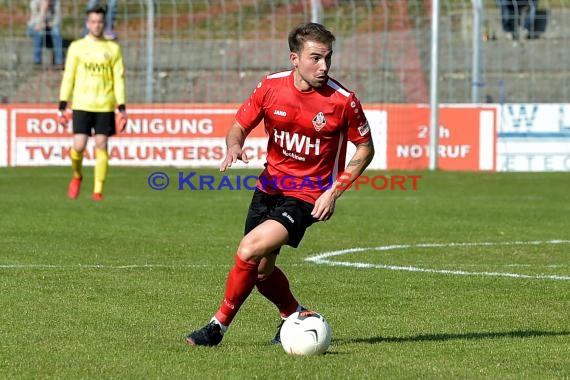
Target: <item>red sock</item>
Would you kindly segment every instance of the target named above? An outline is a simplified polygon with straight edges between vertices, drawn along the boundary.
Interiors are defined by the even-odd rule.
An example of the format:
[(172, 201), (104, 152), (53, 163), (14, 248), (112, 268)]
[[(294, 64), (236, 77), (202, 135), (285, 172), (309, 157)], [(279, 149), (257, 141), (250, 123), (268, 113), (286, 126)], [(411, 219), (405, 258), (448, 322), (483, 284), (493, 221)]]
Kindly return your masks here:
[(224, 297), (221, 305), (215, 316), (219, 322), (226, 326), (229, 326), (241, 306), (253, 289), (257, 280), (257, 270), (258, 264), (254, 262), (245, 262), (236, 255), (236, 259), (234, 267), (230, 271), (226, 283), (226, 288)]
[(295, 312), (299, 304), (291, 292), (290, 289), (288, 280), (284, 273), (277, 267), (275, 267), (272, 273), (263, 280), (257, 281), (256, 286), (260, 293), (265, 297), (276, 305), (283, 317), (286, 317)]

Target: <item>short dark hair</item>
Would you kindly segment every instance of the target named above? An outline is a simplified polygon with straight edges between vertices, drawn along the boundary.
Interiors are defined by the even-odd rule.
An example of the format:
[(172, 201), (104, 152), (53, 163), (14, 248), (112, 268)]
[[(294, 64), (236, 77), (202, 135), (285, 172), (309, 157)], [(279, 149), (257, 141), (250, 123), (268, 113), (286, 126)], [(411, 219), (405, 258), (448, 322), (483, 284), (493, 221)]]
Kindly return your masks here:
[(100, 5), (96, 5), (92, 7), (87, 9), (86, 14), (87, 15), (92, 14), (90, 13), (102, 14), (104, 17), (106, 13), (106, 7)]
[(300, 53), (306, 41), (312, 41), (330, 45), (336, 40), (335, 36), (321, 24), (309, 22), (311, 23), (300, 24), (289, 33), (288, 39), (289, 47), (291, 52)]

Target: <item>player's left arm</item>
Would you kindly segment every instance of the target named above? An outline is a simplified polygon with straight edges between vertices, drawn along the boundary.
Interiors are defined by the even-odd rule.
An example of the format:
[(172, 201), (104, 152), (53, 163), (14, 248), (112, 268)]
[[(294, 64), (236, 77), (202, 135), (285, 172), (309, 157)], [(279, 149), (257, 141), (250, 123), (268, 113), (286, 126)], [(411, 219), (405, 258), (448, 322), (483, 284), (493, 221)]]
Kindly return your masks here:
[(361, 175), (372, 160), (374, 155), (374, 148), (372, 138), (355, 146), (356, 151), (343, 172), (335, 181), (330, 188), (323, 193), (316, 201), (312, 213), (313, 217), (321, 221), (330, 219), (334, 212), (336, 201), (353, 182)]
[(118, 47), (115, 61), (113, 65), (113, 86), (116, 102), (118, 106), (118, 113), (116, 116), (117, 131), (123, 131), (126, 126), (127, 122), (126, 101), (126, 92), (124, 72), (124, 65), (122, 53), (120, 46), (116, 46)]
[(374, 148), (370, 128), (359, 101), (352, 93), (345, 107), (344, 112), (345, 119), (348, 125), (347, 132), (348, 140), (354, 143), (356, 147), (356, 152), (347, 164), (343, 173), (339, 174), (329, 189), (324, 192), (316, 201), (312, 212), (312, 216), (320, 221), (330, 219), (334, 211), (336, 201), (363, 172), (373, 159), (374, 153)]
[(78, 68), (78, 56), (77, 52), (78, 46), (76, 42), (73, 42), (68, 49), (64, 72), (60, 88), (58, 111), (58, 124), (64, 127), (67, 127), (69, 118), (66, 111), (68, 103), (71, 99), (73, 90), (75, 86), (75, 82), (76, 72)]

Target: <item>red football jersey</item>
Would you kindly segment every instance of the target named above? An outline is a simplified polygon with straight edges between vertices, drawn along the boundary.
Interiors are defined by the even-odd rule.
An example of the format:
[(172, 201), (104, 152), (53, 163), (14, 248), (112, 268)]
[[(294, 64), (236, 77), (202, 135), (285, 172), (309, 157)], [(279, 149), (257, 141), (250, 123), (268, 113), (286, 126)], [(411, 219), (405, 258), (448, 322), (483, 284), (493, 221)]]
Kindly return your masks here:
[(261, 174), (256, 186), (269, 194), (279, 193), (295, 197), (314, 204), (317, 198), (330, 186), (345, 167), (347, 140), (357, 145), (365, 142), (371, 139), (370, 129), (360, 103), (353, 92), (348, 91), (336, 81), (330, 78), (321, 88), (306, 92), (299, 91), (294, 85), (294, 72), (290, 70), (267, 75), (257, 86), (250, 97), (239, 109), (236, 115), (237, 122), (247, 130), (253, 129), (263, 120), (268, 137), (267, 160), (265, 169)]

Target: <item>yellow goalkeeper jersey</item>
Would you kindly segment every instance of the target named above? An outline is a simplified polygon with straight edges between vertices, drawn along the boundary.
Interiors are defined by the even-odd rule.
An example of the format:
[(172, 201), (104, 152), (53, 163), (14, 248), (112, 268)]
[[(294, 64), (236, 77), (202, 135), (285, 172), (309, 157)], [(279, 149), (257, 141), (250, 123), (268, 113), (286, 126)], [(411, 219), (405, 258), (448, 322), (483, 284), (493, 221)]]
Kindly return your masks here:
[(120, 46), (115, 41), (103, 40), (97, 40), (89, 36), (72, 42), (67, 53), (65, 68), (60, 90), (60, 101), (72, 102), (72, 109), (93, 112), (113, 112), (116, 106), (125, 104), (125, 86), (123, 58)]

